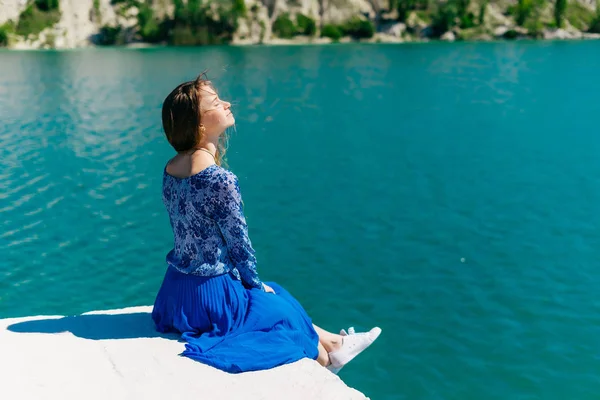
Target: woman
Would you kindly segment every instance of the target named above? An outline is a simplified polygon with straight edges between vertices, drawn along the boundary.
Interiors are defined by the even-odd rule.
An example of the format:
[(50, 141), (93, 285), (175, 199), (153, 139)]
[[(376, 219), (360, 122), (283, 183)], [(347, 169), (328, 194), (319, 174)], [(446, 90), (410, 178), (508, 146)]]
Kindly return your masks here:
[(374, 327), (370, 332), (336, 335), (314, 326), (302, 306), (280, 285), (262, 282), (257, 273), (255, 254), (249, 239), (237, 177), (221, 166), (225, 130), (235, 123), (230, 104), (220, 99), (211, 83), (202, 75), (195, 80), (181, 84), (170, 93), (163, 103), (162, 116), (163, 126), (167, 139), (178, 154), (166, 164), (163, 175), (163, 200), (169, 215), (174, 237), (174, 247), (167, 255), (167, 270), (155, 301), (152, 316), (159, 332), (179, 332), (187, 343), (183, 355), (231, 373), (271, 368), (307, 357), (315, 360), (335, 373), (376, 339), (381, 330)]

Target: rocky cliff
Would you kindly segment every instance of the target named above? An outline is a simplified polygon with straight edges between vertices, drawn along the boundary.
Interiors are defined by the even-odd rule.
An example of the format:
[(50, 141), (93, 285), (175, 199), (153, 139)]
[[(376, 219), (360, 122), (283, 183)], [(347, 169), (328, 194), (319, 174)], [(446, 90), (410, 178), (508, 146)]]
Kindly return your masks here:
[(226, 0), (222, 1), (196, 0), (0, 0), (0, 45), (18, 49), (55, 48), (63, 49), (100, 45), (146, 45), (150, 44), (199, 45), (222, 43), (240, 44), (349, 41), (396, 42), (437, 39), (446, 40), (478, 40), (527, 38), (548, 39), (600, 38), (600, 9), (594, 0), (306, 0)]
[(185, 348), (177, 335), (161, 335), (156, 332), (151, 317), (152, 306), (144, 306), (115, 310), (96, 311), (72, 316), (40, 316), (6, 319), (0, 319), (0, 371), (2, 375), (0, 399), (27, 399), (64, 400), (97, 399), (126, 400), (197, 399), (326, 400), (368, 400), (363, 393), (349, 387), (339, 378), (313, 360), (305, 359), (268, 370), (256, 371), (239, 374), (229, 374), (179, 355)]

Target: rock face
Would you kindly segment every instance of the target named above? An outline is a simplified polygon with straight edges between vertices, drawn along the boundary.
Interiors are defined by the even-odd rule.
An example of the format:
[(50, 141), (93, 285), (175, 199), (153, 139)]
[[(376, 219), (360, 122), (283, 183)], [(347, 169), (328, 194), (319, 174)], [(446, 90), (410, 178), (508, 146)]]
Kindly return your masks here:
[(98, 9), (94, 5), (94, 0), (60, 0), (61, 19), (56, 26), (59, 34), (64, 38), (56, 43), (56, 48), (67, 48), (86, 47), (93, 44), (93, 38), (104, 25), (114, 26), (119, 25), (126, 27), (131, 27), (137, 22), (136, 15), (122, 16), (118, 15), (117, 10), (111, 3), (111, 0), (97, 0), (98, 4)]
[[(278, 40), (272, 36), (272, 26), (277, 17), (285, 13), (291, 15), (302, 14), (316, 20), (318, 25), (331, 23), (338, 24), (358, 15), (363, 15), (375, 19), (376, 9), (383, 9), (388, 2), (376, 0), (303, 0), (292, 1), (276, 0), (263, 0), (259, 1), (245, 0), (246, 6), (249, 11), (248, 17), (239, 21), (240, 26), (234, 38), (233, 44), (241, 44), (273, 42), (277, 44)], [(295, 42), (307, 42), (307, 39), (297, 38)], [(323, 42), (321, 39), (315, 42)]]
[[(410, 11), (402, 23), (398, 22), (398, 10), (389, 8), (390, 2), (386, 0), (244, 0), (246, 15), (238, 19), (238, 28), (232, 35), (232, 44), (285, 43), (330, 43), (330, 38), (319, 38), (320, 30), (327, 24), (342, 25), (351, 20), (361, 20), (368, 19), (375, 23), (377, 30), (369, 41), (376, 42), (398, 42), (430, 39), (434, 33), (441, 34), (440, 29), (433, 29), (433, 18), (436, 7), (443, 7), (447, 0), (434, 1), (430, 10)], [(103, 28), (118, 29), (119, 43), (131, 44), (140, 41), (137, 6), (127, 6), (128, 2), (118, 2), (114, 5), (112, 0), (59, 0), (60, 19), (55, 25), (29, 37), (23, 37), (12, 34), (8, 42), (11, 47), (21, 49), (54, 48), (62, 49), (91, 46), (96, 44)], [(508, 12), (510, 7), (515, 7), (517, 0), (470, 0), (468, 11), (477, 25), (460, 29), (456, 26), (444, 28), (447, 32), (443, 35), (442, 40), (490, 40), (494, 38), (509, 38), (532, 37), (556, 40), (597, 38), (595, 34), (586, 33), (587, 27), (596, 12), (596, 0), (574, 0), (569, 2), (569, 7), (577, 7), (577, 14), (585, 13), (585, 17), (576, 17), (577, 30), (566, 20), (564, 29), (552, 29), (554, 18), (553, 10), (554, 1), (546, 0), (540, 5), (535, 14), (539, 20), (534, 24), (529, 21), (521, 26), (516, 24), (514, 15)], [(273, 25), (279, 16), (288, 15), (295, 23), (299, 14), (309, 17), (317, 24), (316, 37), (296, 36), (291, 39), (280, 39), (273, 34)], [(0, 0), (0, 26), (9, 20), (16, 23), (20, 15), (33, 0)], [(156, 17), (172, 16), (174, 11), (174, 0), (152, 0), (152, 9)], [(348, 41), (347, 36), (340, 41)]]
[[(134, 7), (125, 13), (119, 12), (121, 6), (112, 4), (111, 0), (59, 0), (60, 20), (53, 26), (45, 29), (37, 35), (30, 35), (30, 37), (15, 37), (11, 47), (18, 49), (29, 49), (48, 48), (67, 49), (94, 46), (94, 40), (103, 26), (120, 26), (124, 28), (134, 27), (137, 22), (137, 11)], [(9, 21), (18, 22), (20, 15), (32, 0), (0, 0), (0, 25)], [(167, 0), (155, 0), (158, 15), (164, 14), (171, 2)]]
[(26, 6), (28, 0), (0, 0), (0, 24), (4, 24), (6, 22), (10, 20), (17, 21), (19, 16)]
[(550, 30), (548, 29), (543, 32), (544, 39), (551, 40), (561, 40), (580, 39), (583, 37), (582, 33), (578, 31), (570, 31), (563, 29), (556, 29)]
[[(310, 17), (320, 23), (341, 23), (359, 15), (375, 18), (376, 10), (383, 9), (388, 2), (381, 0), (299, 0), (295, 1), (273, 0), (245, 0), (248, 16), (239, 20), (239, 27), (233, 38), (233, 44), (277, 43), (278, 39), (273, 37), (272, 26), (277, 17), (285, 13), (293, 16), (300, 13)], [(135, 27), (137, 20), (137, 11), (134, 6), (123, 15), (121, 4), (112, 4), (111, 0), (98, 0), (96, 6), (93, 0), (59, 0), (61, 19), (55, 26), (46, 29), (34, 37), (14, 39), (12, 47), (19, 49), (54, 48), (63, 49), (93, 46), (95, 37), (103, 26), (119, 26), (125, 28)], [(10, 20), (16, 22), (30, 0), (0, 0), (0, 24)], [(157, 15), (172, 15), (174, 7), (172, 0), (154, 0), (153, 7)], [(328, 43), (330, 39), (319, 39), (297, 38), (295, 42), (307, 42)], [(133, 42), (136, 40), (132, 37), (128, 41)]]
[(0, 373), (3, 382), (0, 392), (1, 398), (58, 400), (101, 399), (122, 400), (141, 399), (149, 400), (156, 399), (290, 399), (365, 400), (363, 394), (345, 385), (342, 380), (312, 360), (306, 359), (269, 370), (235, 374), (229, 374), (178, 355), (185, 347), (176, 337), (156, 334), (150, 317), (151, 307), (135, 307), (126, 309), (95, 312), (70, 317), (52, 316), (41, 316), (0, 320)]
[(448, 31), (449, 32), (445, 32), (440, 38), (442, 41), (446, 41), (451, 42), (455, 41), (456, 39), (454, 32)]

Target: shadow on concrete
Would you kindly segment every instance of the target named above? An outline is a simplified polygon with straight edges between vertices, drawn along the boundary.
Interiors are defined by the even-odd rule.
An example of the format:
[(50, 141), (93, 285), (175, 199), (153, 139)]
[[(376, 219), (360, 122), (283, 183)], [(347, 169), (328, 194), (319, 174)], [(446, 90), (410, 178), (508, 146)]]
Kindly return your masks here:
[(74, 335), (82, 338), (94, 340), (119, 339), (148, 338), (161, 337), (176, 340), (181, 336), (177, 334), (161, 334), (156, 330), (150, 313), (142, 312), (137, 313), (115, 314), (90, 314), (26, 321), (13, 324), (7, 327), (9, 331), (20, 333), (46, 333), (51, 334), (65, 332), (70, 332)]

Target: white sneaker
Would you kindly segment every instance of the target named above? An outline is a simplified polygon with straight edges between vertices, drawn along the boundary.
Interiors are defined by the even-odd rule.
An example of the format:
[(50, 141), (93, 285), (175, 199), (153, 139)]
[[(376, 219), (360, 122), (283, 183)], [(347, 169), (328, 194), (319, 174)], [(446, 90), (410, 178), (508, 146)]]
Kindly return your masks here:
[(377, 339), (381, 332), (380, 328), (376, 327), (365, 333), (356, 333), (352, 327), (347, 332), (342, 329), (339, 334), (343, 337), (342, 347), (334, 352), (329, 353), (330, 365), (327, 366), (327, 369), (336, 374), (349, 362), (373, 343)]
[[(341, 329), (340, 334), (340, 336), (346, 336), (355, 334), (355, 330), (354, 327), (349, 327), (348, 331), (344, 330), (346, 329)], [(339, 372), (343, 367), (343, 366), (335, 368), (332, 364), (329, 364), (326, 368), (333, 373), (337, 375)]]

